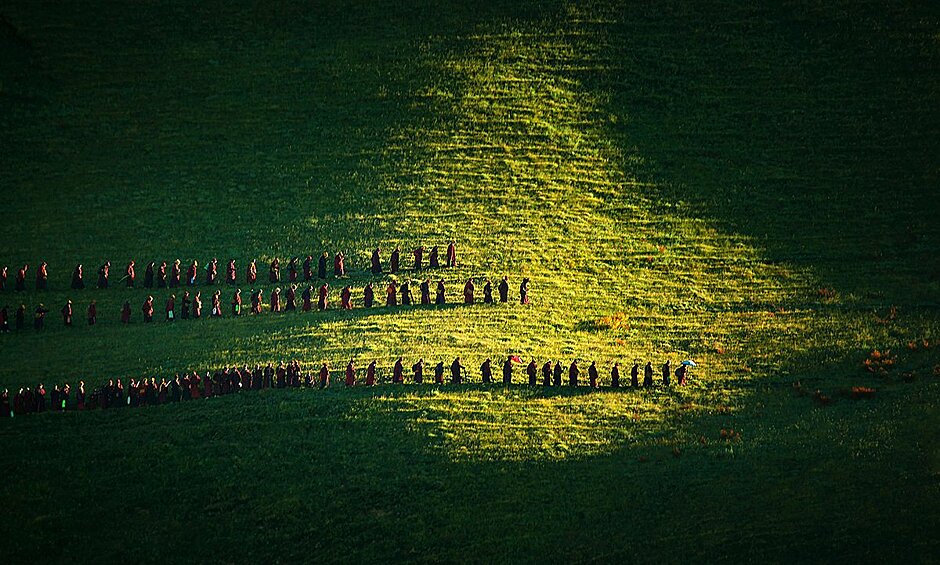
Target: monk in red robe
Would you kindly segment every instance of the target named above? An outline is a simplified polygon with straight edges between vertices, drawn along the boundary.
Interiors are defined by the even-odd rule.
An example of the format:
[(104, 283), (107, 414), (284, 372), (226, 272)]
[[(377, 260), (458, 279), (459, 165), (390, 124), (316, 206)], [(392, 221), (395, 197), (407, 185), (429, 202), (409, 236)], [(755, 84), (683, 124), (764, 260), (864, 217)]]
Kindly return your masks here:
[(298, 257), (295, 256), (290, 259), (288, 265), (288, 281), (291, 283), (296, 283), (298, 276), (298, 269), (297, 265)]
[(464, 291), (464, 303), (473, 305), (474, 301), (474, 291), (475, 287), (472, 278), (469, 278), (465, 284)]
[(580, 370), (577, 364), (577, 360), (574, 360), (569, 367), (569, 386), (574, 387), (578, 387), (578, 379), (580, 372)]
[(492, 376), (491, 359), (487, 358), (480, 367), (482, 379), (483, 384), (491, 384), (492, 380)]
[(372, 254), (371, 261), (371, 271), (373, 275), (376, 275), (382, 273), (382, 269), (380, 255), (380, 247), (376, 247)]
[(456, 256), (456, 241), (451, 241), (447, 249), (446, 266), (450, 268), (456, 267), (457, 263)]
[(213, 258), (207, 266), (206, 273), (206, 285), (215, 285), (217, 278), (218, 266), (218, 262), (217, 258)]
[(619, 363), (615, 362), (611, 370), (611, 388), (619, 388), (620, 384), (620, 378)]
[(374, 386), (376, 381), (375, 382), (376, 376), (376, 362), (374, 359), (369, 365), (367, 369), (366, 382), (366, 386)]
[(433, 246), (429, 254), (429, 268), (437, 268), (440, 266), (439, 261), (439, 251), (438, 246)]
[(364, 306), (367, 308), (371, 308), (374, 303), (374, 296), (373, 285), (371, 281), (364, 287)]
[(72, 304), (71, 300), (67, 300), (61, 311), (63, 318), (64, 325), (68, 327), (72, 326), (72, 319), (73, 313)]
[(538, 368), (535, 360), (533, 359), (527, 366), (526, 371), (528, 378), (528, 382), (529, 386), (536, 386), (537, 382)]
[(422, 384), (423, 382), (424, 361), (423, 358), (420, 358), (417, 363), (414, 364), (412, 368), (414, 377), (414, 384)]
[(171, 267), (170, 280), (169, 284), (170, 288), (174, 288), (179, 286), (181, 281), (181, 261), (178, 259), (176, 259)]
[(400, 264), (400, 247), (396, 246), (392, 253), (390, 257), (390, 274), (397, 274)]
[(589, 378), (589, 384), (590, 388), (594, 389), (598, 388), (599, 384), (598, 372), (595, 361), (592, 361), (591, 365), (590, 365), (588, 370)]
[(322, 389), (329, 387), (329, 370), (328, 365), (325, 361), (320, 368), (319, 375), (319, 388)]
[(504, 276), (501, 280), (498, 286), (498, 290), (501, 303), (507, 303), (508, 301), (509, 284), (508, 283), (508, 276)]
[(149, 262), (146, 267), (145, 272), (144, 288), (153, 288), (154, 284), (155, 270), (155, 262)]
[(3, 266), (0, 270), (0, 291), (5, 290), (6, 288), (6, 284), (8, 276), (8, 266)]
[(110, 262), (106, 261), (98, 270), (98, 289), (104, 289), (108, 288), (109, 277), (110, 267)]
[(318, 310), (322, 311), (328, 309), (328, 296), (329, 288), (327, 283), (320, 286), (318, 293)]
[(232, 313), (233, 316), (239, 316), (241, 311), (242, 303), (241, 293), (240, 289), (236, 289), (236, 290), (231, 301)]
[(201, 291), (197, 291), (193, 297), (193, 301), (192, 310), (194, 319), (199, 319), (201, 316), (202, 308)]
[(175, 295), (170, 295), (165, 304), (165, 317), (166, 321), (174, 321), (176, 316), (175, 309)]
[(444, 364), (441, 360), (435, 367), (435, 383), (439, 385), (443, 384), (444, 374)]
[(442, 279), (437, 284), (435, 302), (435, 304), (439, 305), (443, 305), (446, 301), (445, 294), (445, 288)]
[(15, 291), (25, 291), (25, 278), (29, 268), (28, 264), (24, 264), (20, 269), (18, 269), (15, 281)]
[(281, 311), (280, 298), (280, 288), (275, 288), (271, 295), (270, 300), (270, 311), (276, 313)]
[(74, 289), (84, 289), (85, 285), (83, 279), (83, 268), (82, 264), (78, 264), (73, 271), (72, 277), (71, 288)]
[(352, 358), (348, 363), (346, 368), (345, 381), (345, 385), (347, 388), (355, 385), (355, 369), (354, 364)]
[(296, 310), (296, 284), (291, 284), (287, 289), (285, 299), (286, 297), (286, 304), (285, 309), (288, 311), (292, 311)]
[(133, 288), (135, 285), (136, 276), (135, 265), (135, 261), (131, 260), (128, 264), (126, 268), (125, 277), (125, 283), (128, 288)]
[(92, 300), (88, 308), (87, 313), (87, 318), (89, 326), (95, 325), (97, 320), (97, 312), (96, 301)]
[(269, 280), (271, 283), (275, 283), (279, 282), (279, 259), (275, 257), (270, 263), (269, 272)]
[(341, 296), (341, 309), (348, 310), (352, 308), (351, 303), (351, 288), (347, 285), (342, 289)]
[(302, 293), (302, 312), (309, 312), (312, 308), (312, 301), (313, 287), (309, 285)]
[(223, 313), (221, 307), (221, 290), (216, 290), (213, 294), (211, 302), (211, 308), (210, 313), (211, 317), (222, 317)]
[(148, 296), (144, 302), (142, 308), (143, 316), (146, 323), (152, 322), (154, 310), (153, 300), (153, 296)]
[(163, 260), (157, 271), (157, 288), (165, 288), (167, 285), (167, 263)]
[(303, 264), (303, 276), (305, 282), (312, 280), (312, 255), (307, 255)]
[(529, 291), (530, 278), (524, 278), (520, 286), (520, 303), (525, 305), (526, 304), (530, 304)]
[(413, 270), (417, 272), (417, 271), (421, 271), (423, 266), (422, 263), (423, 262), (424, 246), (420, 246), (413, 251), (414, 261), (414, 266)]
[(392, 382), (395, 384), (403, 384), (403, 368), (402, 357), (399, 357), (396, 361), (394, 365), (393, 372), (393, 377)]
[(195, 286), (198, 273), (198, 260), (193, 260), (188, 269), (187, 276), (187, 285), (191, 286)]
[(249, 264), (246, 271), (246, 279), (249, 285), (253, 285), (257, 279), (257, 269), (255, 260), (252, 260)]
[(397, 306), (397, 286), (395, 281), (391, 281), (386, 289), (387, 293), (387, 297), (386, 306)]
[(41, 262), (37, 271), (36, 280), (36, 290), (47, 290), (48, 272), (48, 267), (45, 261)]
[(237, 272), (236, 263), (235, 259), (231, 259), (228, 264), (227, 268), (226, 279), (228, 284), (233, 285), (237, 284)]
[(430, 279), (427, 279), (420, 284), (421, 304), (423, 305), (427, 305), (431, 304), (430, 293)]
[(334, 258), (334, 275), (337, 277), (341, 277), (346, 276), (345, 263), (345, 256), (343, 252), (338, 252)]

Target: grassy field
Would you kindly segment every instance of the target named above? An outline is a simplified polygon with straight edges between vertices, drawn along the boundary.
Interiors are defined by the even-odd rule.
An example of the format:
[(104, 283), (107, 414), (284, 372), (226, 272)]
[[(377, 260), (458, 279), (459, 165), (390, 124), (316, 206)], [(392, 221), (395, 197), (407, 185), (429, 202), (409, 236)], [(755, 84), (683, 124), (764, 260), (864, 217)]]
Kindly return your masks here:
[[(0, 421), (0, 535), (9, 561), (239, 562), (352, 561), (937, 561), (940, 493), (940, 168), (940, 10), (930, 2), (630, 2), (235, 2), (59, 3), (15, 0), (0, 5), (0, 175), (5, 223), (0, 265), (50, 263), (50, 290), (0, 293), (0, 306), (43, 302), (52, 310), (46, 331), (0, 334), (0, 388), (101, 380), (296, 358), (309, 366), (376, 359), (386, 379), (394, 359), (448, 361), (461, 354), (475, 381), (484, 357), (597, 360), (606, 379), (612, 361), (695, 359), (700, 364), (687, 388), (601, 391), (472, 385), (269, 391), (135, 410), (40, 415)], [(509, 276), (514, 295), (523, 276), (532, 278), (532, 305), (378, 309), (140, 324), (144, 288), (68, 291), (71, 268), (82, 261), (90, 281), (98, 264), (174, 260), (237, 259), (241, 276), (249, 259), (267, 260), (345, 249), (358, 305), (372, 247), (443, 245), (457, 239), (460, 267), (442, 273), (453, 301), (467, 276)], [(80, 315), (92, 298), (99, 304), (99, 326), (63, 328), (56, 312), (69, 297)], [(874, 349), (894, 351), (898, 364), (881, 376), (861, 365)], [(121, 326), (118, 312), (127, 299), (137, 323)], [(852, 386), (874, 387), (873, 398), (852, 400)], [(159, 311), (169, 291), (154, 291)]]

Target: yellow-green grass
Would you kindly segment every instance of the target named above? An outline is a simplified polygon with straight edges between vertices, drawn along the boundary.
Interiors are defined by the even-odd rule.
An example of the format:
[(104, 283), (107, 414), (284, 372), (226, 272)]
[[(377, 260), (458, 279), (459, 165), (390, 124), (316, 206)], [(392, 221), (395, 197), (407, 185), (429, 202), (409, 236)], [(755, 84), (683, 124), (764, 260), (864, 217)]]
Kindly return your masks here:
[[(51, 290), (0, 296), (4, 304), (44, 302), (52, 310), (46, 331), (0, 336), (0, 385), (10, 387), (140, 376), (295, 358), (306, 364), (378, 361), (384, 377), (397, 357), (435, 363), (461, 354), (475, 382), (484, 357), (598, 360), (605, 382), (612, 361), (696, 359), (700, 366), (685, 389), (604, 391), (434, 386), (320, 391), (270, 391), (141, 410), (33, 416), (3, 422), (0, 534), (25, 541), (12, 555), (22, 560), (39, 545), (55, 560), (512, 560), (925, 559), (935, 552), (938, 521), (937, 348), (908, 350), (910, 340), (940, 340), (937, 199), (937, 12), (931, 6), (796, 2), (773, 8), (719, 2), (565, 3), (258, 5), (247, 3), (46, 6), (16, 1), (0, 11), (17, 31), (6, 31), (0, 78), (0, 146), (7, 227), (0, 246), (2, 264), (50, 262)], [(532, 278), (533, 304), (364, 309), (140, 324), (141, 289), (67, 291), (71, 267), (82, 261), (91, 280), (99, 262), (170, 260), (238, 259), (240, 277), (248, 260), (346, 250), (350, 279), (331, 282), (333, 303), (348, 281), (359, 301), (371, 249), (441, 244), (458, 241), (460, 267), (429, 274), (445, 278), (453, 302), (466, 276), (509, 274), (514, 295), (523, 276)], [(875, 348), (895, 350), (899, 365), (883, 377), (866, 373), (860, 363)], [(76, 302), (77, 327), (63, 329), (56, 313), (67, 297)], [(99, 326), (85, 327), (80, 315), (92, 297), (99, 303)], [(851, 386), (875, 387), (873, 399), (851, 400)], [(117, 312), (128, 299), (136, 322), (122, 327)], [(812, 398), (816, 388), (834, 401), (826, 407)]]

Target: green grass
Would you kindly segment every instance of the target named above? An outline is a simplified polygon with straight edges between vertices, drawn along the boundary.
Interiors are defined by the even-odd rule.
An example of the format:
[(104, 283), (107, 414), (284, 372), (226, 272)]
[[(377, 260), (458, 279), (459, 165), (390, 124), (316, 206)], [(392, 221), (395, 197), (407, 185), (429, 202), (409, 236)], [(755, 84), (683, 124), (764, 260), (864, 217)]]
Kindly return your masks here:
[[(447, 360), (462, 354), (473, 375), (484, 357), (597, 359), (605, 378), (612, 360), (695, 358), (700, 365), (686, 389), (600, 392), (471, 386), (272, 391), (148, 409), (29, 417), (0, 423), (0, 537), (22, 541), (6, 554), (22, 562), (39, 546), (48, 560), (220, 561), (383, 560), (562, 561), (812, 560), (929, 561), (937, 551), (940, 456), (937, 377), (940, 349), (908, 351), (910, 340), (940, 341), (938, 248), (938, 11), (929, 3), (789, 2), (773, 6), (720, 2), (430, 4), (410, 1), (384, 4), (225, 3), (124, 5), (7, 3), (0, 12), (18, 31), (0, 35), (0, 174), (6, 222), (0, 264), (50, 262), (51, 290), (0, 295), (3, 304), (44, 302), (52, 309), (47, 332), (0, 335), (0, 387), (136, 376), (299, 357), (306, 365), (376, 359), (386, 376), (395, 358)], [(148, 260), (237, 258), (241, 274), (248, 261), (345, 249), (357, 301), (372, 247), (442, 245), (458, 240), (460, 268), (443, 273), (453, 300), (467, 275), (532, 277), (533, 305), (331, 311), (143, 325), (138, 312), (146, 290), (67, 291), (72, 266), (136, 260), (141, 274)], [(81, 314), (91, 297), (99, 303), (100, 326), (63, 328), (55, 312), (69, 296)], [(875, 348), (897, 351), (900, 366), (881, 378), (862, 371), (861, 362)], [(795, 382), (833, 397), (828, 407), (794, 391)], [(872, 400), (852, 401), (847, 390), (860, 385), (879, 389)], [(137, 323), (122, 327), (117, 312), (130, 299)], [(740, 440), (721, 440), (720, 429), (740, 431)]]

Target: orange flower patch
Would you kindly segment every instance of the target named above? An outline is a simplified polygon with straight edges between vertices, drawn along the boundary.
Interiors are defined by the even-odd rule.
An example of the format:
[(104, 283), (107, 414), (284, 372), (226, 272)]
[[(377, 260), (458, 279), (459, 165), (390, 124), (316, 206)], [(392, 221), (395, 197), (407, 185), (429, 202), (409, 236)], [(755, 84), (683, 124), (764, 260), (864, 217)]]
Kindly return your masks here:
[(875, 350), (870, 353), (868, 358), (863, 361), (863, 366), (868, 372), (879, 374), (885, 374), (895, 366), (897, 360), (896, 356), (892, 354), (890, 350), (883, 351)]

